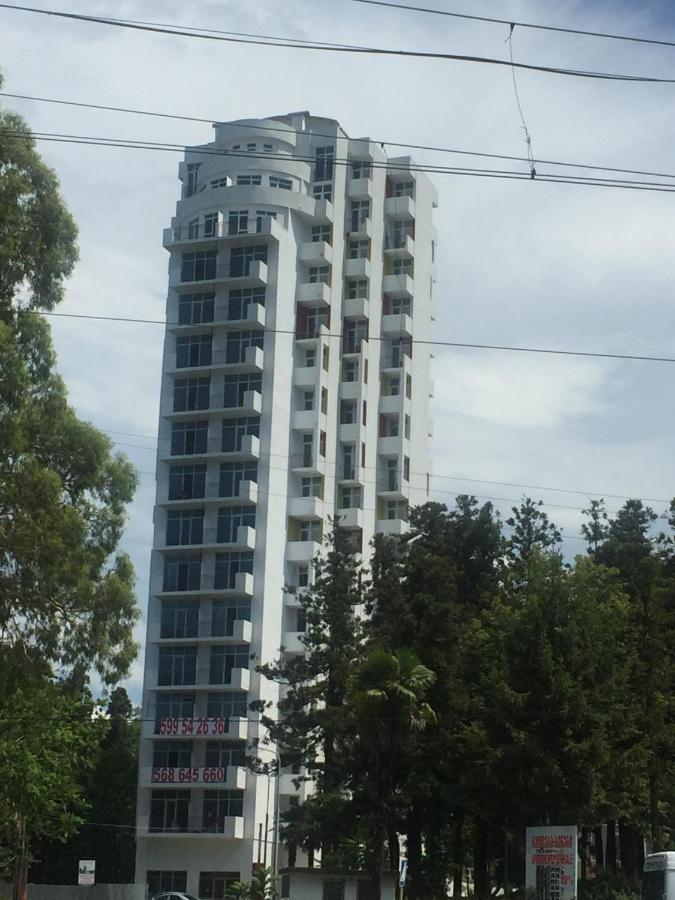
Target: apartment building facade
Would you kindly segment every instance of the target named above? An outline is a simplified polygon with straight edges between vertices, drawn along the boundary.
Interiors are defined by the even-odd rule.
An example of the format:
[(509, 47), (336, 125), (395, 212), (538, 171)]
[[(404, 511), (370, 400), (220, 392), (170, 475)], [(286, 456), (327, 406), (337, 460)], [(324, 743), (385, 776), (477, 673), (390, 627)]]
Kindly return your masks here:
[(279, 779), (256, 775), (245, 769), (246, 745), (264, 734), (249, 706), (254, 699), (277, 701), (277, 687), (256, 673), (256, 665), (286, 653), (301, 653), (303, 625), (299, 596), (312, 580), (312, 564), (328, 528), (328, 516), (338, 517), (364, 555), (375, 532), (404, 533), (409, 506), (425, 501), (429, 469), (430, 346), (435, 240), (432, 218), (437, 192), (408, 157), (388, 158), (381, 146), (366, 139), (351, 140), (336, 121), (303, 113), (216, 125), (213, 143), (189, 149), (178, 170), (183, 192), (163, 242), (170, 255), (166, 329), (161, 392), (154, 538), (147, 631), (137, 819), (137, 879), (151, 890), (185, 890), (202, 898), (223, 898), (231, 881), (249, 878), (253, 864), (273, 861), (275, 812), (302, 801), (307, 786), (296, 787), (293, 773), (282, 770)]

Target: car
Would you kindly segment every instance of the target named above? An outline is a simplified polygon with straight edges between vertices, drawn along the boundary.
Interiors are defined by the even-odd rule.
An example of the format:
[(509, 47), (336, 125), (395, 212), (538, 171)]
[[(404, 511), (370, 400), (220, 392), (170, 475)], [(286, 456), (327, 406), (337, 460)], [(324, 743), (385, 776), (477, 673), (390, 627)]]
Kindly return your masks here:
[(153, 895), (152, 900), (198, 900), (198, 898), (181, 891), (166, 891), (168, 892), (163, 892)]

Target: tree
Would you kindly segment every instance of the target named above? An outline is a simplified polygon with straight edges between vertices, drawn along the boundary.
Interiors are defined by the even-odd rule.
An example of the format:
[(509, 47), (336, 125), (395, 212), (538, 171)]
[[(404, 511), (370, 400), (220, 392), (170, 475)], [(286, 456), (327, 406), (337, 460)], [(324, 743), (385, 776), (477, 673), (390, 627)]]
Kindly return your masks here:
[[(348, 680), (355, 664), (362, 656), (362, 627), (358, 612), (363, 602), (362, 574), (348, 533), (334, 524), (323, 551), (314, 562), (314, 581), (312, 587), (298, 595), (306, 626), (302, 641), (305, 648), (304, 655), (282, 654), (276, 662), (259, 666), (259, 672), (282, 685), (282, 697), (278, 704), (278, 718), (265, 713), (264, 703), (262, 721), (268, 731), (267, 743), (276, 744), (283, 765), (302, 767), (303, 773), (298, 780), (312, 780), (315, 785), (312, 823), (303, 817), (295, 821), (292, 814), (282, 834), (291, 836), (312, 855), (318, 836), (324, 865), (339, 852), (340, 845), (348, 835), (345, 831), (346, 779), (345, 764), (351, 739), (347, 711)], [(269, 763), (257, 761), (255, 765), (269, 771)], [(305, 822), (309, 829), (303, 834), (301, 828)]]
[[(76, 227), (60, 196), (55, 174), (41, 162), (24, 121), (16, 116), (0, 112), (0, 647), (0, 680), (9, 687), (0, 693), (0, 720), (11, 724), (12, 740), (30, 749), (36, 724), (16, 711), (24, 704), (43, 713), (45, 721), (54, 722), (52, 709), (62, 709), (63, 728), (57, 731), (63, 741), (44, 739), (50, 750), (43, 758), (26, 751), (25, 790), (0, 808), (0, 831), (15, 861), (15, 895), (24, 896), (25, 857), (22, 848), (36, 838), (67, 835), (74, 827), (81, 797), (70, 777), (70, 759), (80, 760), (80, 744), (89, 740), (91, 724), (74, 698), (86, 696), (86, 683), (93, 667), (109, 685), (125, 674), (137, 650), (131, 632), (138, 615), (133, 589), (134, 575), (129, 559), (117, 551), (125, 520), (125, 509), (135, 490), (136, 474), (123, 456), (111, 456), (111, 442), (90, 425), (79, 420), (68, 404), (65, 386), (56, 371), (48, 324), (38, 312), (51, 309), (63, 299), (64, 283), (77, 258)], [(58, 754), (64, 755), (60, 816), (50, 814)], [(33, 693), (24, 698), (18, 669)], [(21, 822), (21, 833), (11, 837), (12, 822)], [(12, 754), (5, 742), (0, 752)]]
[(357, 739), (354, 749), (353, 773), (350, 785), (353, 801), (368, 826), (369, 859), (376, 900), (381, 897), (381, 872), (385, 842), (396, 828), (409, 801), (403, 790), (408, 783), (407, 770), (412, 736), (437, 720), (435, 714), (424, 698), (435, 679), (434, 673), (421, 664), (413, 652), (406, 647), (392, 652), (377, 647), (371, 648), (350, 679), (349, 702), (353, 712)]

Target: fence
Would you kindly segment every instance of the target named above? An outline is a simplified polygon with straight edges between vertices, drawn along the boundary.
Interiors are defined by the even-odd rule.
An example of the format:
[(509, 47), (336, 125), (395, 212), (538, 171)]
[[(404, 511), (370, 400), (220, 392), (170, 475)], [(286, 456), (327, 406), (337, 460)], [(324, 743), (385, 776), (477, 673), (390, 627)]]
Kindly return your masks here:
[[(134, 884), (101, 884), (89, 886), (28, 884), (28, 900), (146, 900), (146, 889), (144, 885)], [(12, 894), (12, 884), (0, 883), (0, 900), (11, 900)]]

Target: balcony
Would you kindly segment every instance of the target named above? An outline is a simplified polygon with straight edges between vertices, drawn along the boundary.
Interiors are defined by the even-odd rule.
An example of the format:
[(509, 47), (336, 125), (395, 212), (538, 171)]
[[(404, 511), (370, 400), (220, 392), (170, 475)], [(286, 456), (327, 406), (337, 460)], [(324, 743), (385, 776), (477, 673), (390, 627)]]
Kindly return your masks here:
[(228, 303), (226, 299), (222, 298), (218, 298), (215, 303), (214, 317), (214, 322), (207, 324), (209, 325), (221, 328), (264, 328), (266, 321), (265, 307), (261, 304), (255, 303), (250, 303), (246, 311), (246, 317), (242, 319), (232, 319), (227, 317)]
[(378, 439), (378, 454), (385, 456), (396, 456), (400, 454), (403, 447), (407, 456), (409, 451), (405, 449), (408, 444), (408, 440), (404, 438), (402, 431), (397, 435), (381, 436)]
[(340, 423), (338, 427), (338, 440), (343, 443), (359, 445), (366, 440), (365, 429), (360, 420), (352, 423)]
[(296, 328), (296, 342), (301, 346), (306, 347), (315, 345), (317, 341), (328, 338), (330, 333), (327, 325), (323, 323), (315, 327), (311, 328), (307, 326), (303, 329)]
[(345, 299), (343, 302), (343, 306), (342, 313), (344, 318), (369, 318), (369, 303), (367, 298), (356, 298), (354, 299)]
[(289, 455), (289, 463), (291, 471), (295, 474), (303, 476), (318, 475), (324, 475), (326, 466), (324, 457), (316, 453), (310, 453), (300, 452)]
[(372, 220), (368, 217), (359, 218), (355, 221), (350, 218), (348, 221), (348, 229), (350, 236), (359, 239), (372, 239)]
[(352, 381), (342, 381), (340, 385), (340, 399), (347, 400), (362, 400), (362, 395), (367, 390), (367, 386), (359, 379)]
[(315, 387), (320, 378), (322, 369), (317, 365), (310, 367), (304, 366), (300, 367), (296, 366), (293, 372), (293, 385), (297, 387)]
[(415, 219), (415, 202), (413, 198), (407, 195), (398, 197), (389, 197), (384, 200), (384, 215), (399, 219)]
[(313, 431), (317, 428), (320, 416), (322, 415), (317, 408), (310, 410), (293, 410), (291, 414), (291, 428), (303, 431)]
[(315, 200), (314, 218), (317, 224), (332, 224), (334, 220), (334, 209), (332, 203), (325, 199), (319, 199)]
[(333, 248), (327, 241), (312, 241), (302, 243), (299, 248), (298, 257), (299, 261), (307, 264), (318, 265), (332, 264), (333, 258)]
[[(190, 547), (214, 547), (216, 546), (234, 550), (255, 550), (255, 545), (256, 537), (254, 528), (247, 526), (238, 526), (236, 533), (235, 540), (228, 542), (219, 539), (218, 528), (203, 528), (203, 539), (201, 544), (191, 544)], [(184, 549), (184, 545), (181, 545), (181, 549)]]
[(242, 436), (238, 444), (238, 448), (233, 450), (220, 450), (220, 452), (228, 461), (257, 461), (260, 457), (260, 441), (257, 435), (247, 434)]
[(302, 802), (313, 792), (313, 782), (306, 780), (304, 776), (287, 773), (282, 773), (279, 782), (279, 792), (280, 796), (297, 797)]
[(370, 277), (371, 268), (370, 259), (363, 257), (358, 258), (349, 258), (345, 260), (344, 268), (345, 276), (349, 278), (366, 278)]
[(326, 307), (330, 305), (331, 295), (331, 286), (324, 282), (306, 282), (298, 284), (296, 295), (296, 302), (302, 305), (310, 307)]
[(403, 313), (397, 314), (389, 314), (382, 317), (381, 331), (383, 335), (390, 337), (401, 337), (408, 338), (412, 337), (412, 319), (410, 315)]
[(255, 390), (249, 390), (241, 393), (237, 400), (237, 405), (219, 406), (214, 406), (209, 408), (208, 412), (221, 414), (224, 417), (237, 417), (246, 414), (255, 414), (260, 415), (262, 411), (262, 397), (259, 391)]
[(350, 529), (361, 529), (363, 526), (363, 509), (359, 507), (350, 507), (348, 508), (340, 508), (337, 510), (336, 517), (339, 516), (338, 526), (343, 528)]
[(310, 497), (293, 497), (288, 499), (288, 514), (293, 517), (305, 519), (310, 518), (318, 519), (324, 517), (325, 509), (323, 498), (312, 496)]
[(355, 464), (349, 465), (343, 462), (338, 465), (336, 473), (336, 477), (340, 484), (358, 486), (366, 477), (366, 469)]
[(165, 228), (163, 234), (163, 246), (167, 249), (175, 249), (205, 242), (224, 241), (233, 246), (242, 243), (248, 243), (251, 237), (262, 238), (266, 237), (279, 241), (284, 230), (284, 226), (274, 218), (269, 216), (251, 218), (245, 225), (238, 224), (231, 227), (229, 221), (221, 221), (205, 230), (203, 222), (198, 225), (187, 225)]
[(206, 584), (202, 592), (206, 594), (216, 594), (220, 596), (249, 599), (252, 598), (254, 587), (254, 577), (251, 573), (245, 572), (240, 572), (236, 573), (233, 583), (223, 586), (216, 587), (213, 574), (210, 579), (206, 579), (206, 574), (204, 571), (202, 579)]
[(283, 633), (282, 645), (284, 653), (295, 655), (304, 655), (306, 648), (302, 640), (304, 636), (305, 632), (287, 631)]
[(385, 255), (390, 258), (410, 258), (414, 257), (414, 250), (415, 242), (411, 235), (407, 234), (400, 239), (385, 242)]
[(373, 195), (373, 181), (371, 177), (361, 178), (352, 178), (349, 179), (347, 189), (347, 195), (349, 199), (371, 199)]
[(317, 556), (321, 549), (321, 544), (316, 541), (287, 541), (286, 556), (287, 562), (310, 562)]
[[(394, 395), (381, 396), (379, 402), (379, 412), (382, 414), (401, 414), (406, 408), (406, 401), (407, 399), (402, 393)], [(409, 410), (409, 402), (407, 407)]]
[(207, 689), (213, 691), (216, 686), (219, 690), (246, 691), (250, 689), (250, 669), (234, 668), (229, 671), (229, 680), (221, 682), (219, 681), (212, 682), (210, 679), (210, 668), (199, 669), (198, 675), (199, 677), (196, 687), (201, 690)]
[(401, 518), (397, 518), (393, 519), (384, 519), (376, 521), (375, 532), (390, 535), (402, 535), (408, 532), (409, 526), (408, 522)]
[(411, 275), (404, 273), (397, 274), (385, 274), (383, 277), (383, 293), (394, 299), (408, 299), (412, 300), (414, 284)]
[(205, 277), (193, 280), (172, 279), (170, 286), (176, 290), (190, 290), (199, 285), (227, 284), (232, 287), (265, 287), (268, 282), (268, 268), (266, 263), (260, 260), (252, 260), (245, 267), (237, 266), (232, 266), (228, 263), (217, 263), (214, 273), (211, 277)]
[(227, 366), (227, 374), (244, 374), (248, 373), (253, 374), (262, 373), (264, 364), (264, 353), (263, 348), (251, 345), (245, 348), (243, 356), (238, 362), (227, 361), (227, 349), (218, 349), (214, 351), (212, 365), (215, 366)]
[(258, 486), (256, 482), (243, 480), (239, 482), (237, 493), (230, 496), (221, 495), (219, 491), (219, 480), (215, 479), (212, 481), (207, 477), (207, 497), (213, 497), (223, 504), (255, 504), (258, 499)]

